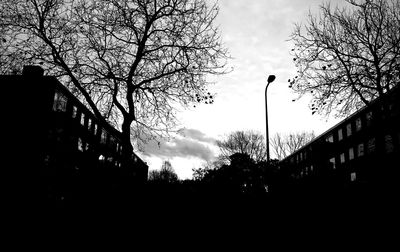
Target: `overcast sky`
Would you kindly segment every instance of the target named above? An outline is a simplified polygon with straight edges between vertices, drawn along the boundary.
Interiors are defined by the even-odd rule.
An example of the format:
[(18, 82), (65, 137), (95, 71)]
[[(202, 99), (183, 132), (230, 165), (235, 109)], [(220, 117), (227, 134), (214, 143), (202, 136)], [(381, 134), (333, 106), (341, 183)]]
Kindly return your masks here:
[[(312, 115), (308, 105), (309, 101), (307, 97), (297, 100), (297, 96), (288, 87), (288, 79), (293, 78), (296, 72), (290, 51), (293, 46), (288, 40), (295, 22), (301, 22), (307, 14), (309, 9), (316, 10), (323, 0), (219, 0), (220, 12), (217, 21), (223, 41), (229, 50), (232, 57), (229, 64), (233, 67), (233, 71), (228, 74), (211, 79), (216, 83), (210, 87), (211, 92), (216, 94), (215, 103), (211, 105), (204, 104), (180, 113), (182, 131), (176, 138), (167, 143), (158, 144), (149, 144), (141, 156), (148, 164), (150, 170), (160, 169), (162, 161), (169, 160), (181, 180), (191, 178), (193, 168), (199, 168), (201, 164), (214, 158), (219, 153), (214, 141), (236, 130), (255, 130), (265, 135), (265, 97), (264, 92), (268, 75), (273, 74), (278, 78), (268, 87), (268, 111), (269, 135), (272, 136), (276, 133), (287, 133), (303, 131), (314, 131), (317, 135), (322, 133), (339, 121), (335, 119)], [(331, 0), (335, 4), (344, 0)]]

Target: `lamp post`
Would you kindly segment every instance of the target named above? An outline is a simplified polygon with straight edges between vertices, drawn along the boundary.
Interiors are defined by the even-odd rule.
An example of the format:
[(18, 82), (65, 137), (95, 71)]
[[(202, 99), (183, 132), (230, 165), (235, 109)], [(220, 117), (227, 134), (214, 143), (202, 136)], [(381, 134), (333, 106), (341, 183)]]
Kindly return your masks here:
[(268, 124), (268, 117), (267, 100), (267, 89), (270, 83), (271, 83), (275, 80), (276, 76), (274, 75), (269, 75), (267, 80), (267, 84), (265, 88), (265, 102), (266, 120), (266, 141), (267, 159), (267, 163), (269, 163), (270, 159), (269, 145), (269, 141)]

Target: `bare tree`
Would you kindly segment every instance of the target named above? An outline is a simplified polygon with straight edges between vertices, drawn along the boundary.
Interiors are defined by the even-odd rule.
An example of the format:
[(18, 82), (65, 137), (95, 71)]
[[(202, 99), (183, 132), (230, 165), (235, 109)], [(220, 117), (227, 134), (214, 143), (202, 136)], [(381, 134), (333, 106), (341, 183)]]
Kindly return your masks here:
[(259, 133), (252, 131), (236, 131), (231, 133), (222, 140), (218, 140), (216, 143), (219, 148), (221, 153), (219, 157), (221, 161), (226, 162), (230, 160), (229, 157), (236, 153), (246, 154), (256, 162), (262, 161), (266, 159), (266, 154), (265, 141), (263, 135)]
[(400, 77), (400, 0), (346, 0), (346, 6), (342, 8), (337, 7), (333, 8), (327, 3), (321, 5), (319, 15), (309, 13), (306, 24), (296, 24), (290, 40), (295, 44), (292, 50), (294, 56), (293, 60), (298, 70), (298, 76), (289, 81), (289, 86), (301, 96), (307, 94), (312, 94), (313, 98), (311, 109), (313, 114), (317, 112), (321, 114), (329, 115), (332, 111), (336, 111), (335, 116), (345, 116), (365, 105), (375, 98), (380, 96), (399, 83)]
[(306, 133), (308, 132), (301, 132), (299, 133), (294, 133), (286, 135), (285, 135), (278, 133), (270, 140), (270, 143), (273, 151), (276, 157), (280, 160), (281, 160), (302, 147), (315, 138), (315, 136), (314, 132)]
[(177, 121), (175, 114), (176, 108), (187, 107), (199, 102), (213, 103), (213, 95), (208, 92), (206, 74), (224, 74), (228, 53), (221, 43), (218, 29), (213, 24), (218, 12), (217, 5), (208, 6), (204, 0), (23, 0), (0, 1), (0, 73), (18, 71), (25, 64), (40, 64), (48, 74), (58, 76), (66, 86), (86, 104), (100, 120), (111, 122), (122, 133), (125, 158), (129, 157), (133, 147), (131, 140), (137, 141), (164, 136), (174, 127)]
[(162, 165), (162, 166), (160, 170), (153, 170), (149, 172), (149, 181), (162, 182), (173, 183), (178, 181), (178, 177), (176, 173), (172, 167), (171, 163), (169, 161), (165, 161)]

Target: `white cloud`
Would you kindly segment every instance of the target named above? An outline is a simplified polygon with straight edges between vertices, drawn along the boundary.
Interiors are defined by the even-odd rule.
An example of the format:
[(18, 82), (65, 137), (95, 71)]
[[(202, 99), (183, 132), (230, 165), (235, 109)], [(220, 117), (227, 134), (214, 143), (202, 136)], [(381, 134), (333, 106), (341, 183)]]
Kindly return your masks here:
[(177, 136), (173, 138), (169, 141), (163, 141), (159, 142), (152, 141), (147, 144), (144, 148), (144, 154), (147, 156), (154, 156), (166, 159), (169, 159), (177, 157), (186, 158), (197, 158), (206, 161), (213, 159), (215, 157), (215, 153), (213, 150), (213, 146), (215, 143), (215, 139), (209, 137), (200, 131), (195, 129), (182, 129)]

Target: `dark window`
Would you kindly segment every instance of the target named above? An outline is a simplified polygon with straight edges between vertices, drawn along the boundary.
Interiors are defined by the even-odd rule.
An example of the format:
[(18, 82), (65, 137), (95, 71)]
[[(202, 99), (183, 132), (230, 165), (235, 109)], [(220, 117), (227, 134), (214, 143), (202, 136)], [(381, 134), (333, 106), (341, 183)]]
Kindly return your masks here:
[(353, 160), (354, 158), (354, 148), (350, 148), (349, 151), (349, 160)]
[(74, 106), (72, 108), (72, 118), (76, 118), (77, 116), (77, 108), (78, 107)]
[(80, 122), (82, 126), (85, 126), (85, 115), (82, 111), (81, 115), (81, 119)]
[(368, 153), (373, 153), (375, 150), (375, 138), (371, 138), (370, 140), (369, 138), (368, 145)]
[(351, 182), (356, 181), (357, 177), (355, 172), (352, 172), (350, 175), (350, 180), (353, 181)]
[(397, 139), (399, 146), (400, 144), (400, 131), (398, 134), (397, 132), (397, 138), (399, 139)]
[(346, 128), (347, 136), (351, 136), (352, 134), (352, 130), (351, 123), (347, 124)]
[(362, 123), (361, 118), (357, 118), (356, 121), (356, 131), (360, 131), (362, 128)]
[(85, 145), (81, 138), (78, 138), (78, 150), (82, 152), (85, 150)]
[(394, 148), (393, 139), (391, 135), (386, 135), (385, 138), (385, 151), (388, 153), (390, 153), (394, 151)]
[(328, 161), (330, 162), (333, 169), (336, 169), (336, 165), (335, 158), (333, 157)]
[(373, 116), (373, 115), (372, 111), (370, 111), (366, 113), (366, 122), (367, 126), (370, 126), (372, 122)]
[(56, 90), (54, 97), (53, 107), (53, 111), (57, 111), (64, 112), (67, 110), (67, 101), (68, 101), (67, 97), (63, 94), (57, 91)]
[(92, 122), (91, 118), (88, 118), (88, 128), (91, 132), (92, 128)]
[(343, 131), (344, 130), (340, 129), (338, 131), (338, 139), (339, 141), (343, 139)]
[(326, 141), (326, 142), (331, 143), (335, 142), (334, 141), (333, 135), (331, 134), (327, 136)]
[(340, 155), (340, 162), (341, 164), (345, 163), (345, 155), (346, 154), (342, 153)]
[(110, 134), (109, 140), (109, 144), (110, 148), (115, 149), (115, 143), (116, 145), (115, 137), (111, 135)]
[(364, 144), (362, 143), (358, 145), (357, 148), (357, 156), (359, 157), (364, 156)]
[(101, 144), (106, 144), (107, 140), (107, 133), (103, 128), (101, 135), (101, 141), (100, 139)]

